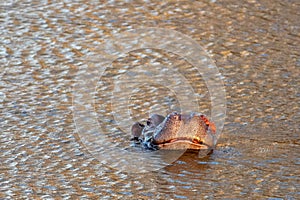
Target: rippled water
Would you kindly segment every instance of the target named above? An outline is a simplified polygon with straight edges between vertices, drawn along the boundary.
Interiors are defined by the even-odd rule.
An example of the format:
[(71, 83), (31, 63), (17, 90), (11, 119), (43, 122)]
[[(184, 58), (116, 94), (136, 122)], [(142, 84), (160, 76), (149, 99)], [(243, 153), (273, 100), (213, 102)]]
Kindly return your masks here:
[[(223, 199), (300, 199), (300, 150), (299, 146), (300, 102), (299, 81), (300, 55), (300, 5), (297, 0), (275, 1), (262, 1), (250, 0), (243, 2), (231, 0), (225, 1), (204, 1), (200, 2), (168, 1), (160, 3), (152, 1), (134, 1), (101, 3), (94, 1), (16, 1), (12, 0), (0, 3), (0, 110), (0, 144), (0, 199), (55, 199), (59, 198), (70, 199)], [(156, 27), (175, 30), (189, 36), (199, 43), (209, 52), (222, 74), (226, 90), (227, 110), (226, 122), (216, 150), (212, 155), (201, 159), (193, 152), (187, 152), (172, 164), (158, 171), (143, 173), (127, 173), (100, 161), (90, 154), (80, 137), (73, 117), (74, 111), (73, 100), (77, 77), (87, 71), (89, 61), (87, 57), (91, 58), (100, 52), (99, 45), (115, 34), (143, 27)], [(118, 113), (127, 107), (132, 120), (139, 120), (147, 117), (150, 112), (161, 111), (163, 115), (173, 110), (181, 110), (180, 95), (174, 93), (175, 89), (154, 83), (141, 85), (133, 90), (127, 91), (131, 96), (129, 103), (122, 101), (122, 95), (115, 94), (117, 98), (111, 103), (111, 92), (118, 81), (122, 80), (122, 74), (127, 73), (135, 81), (135, 73), (145, 71), (145, 82), (150, 81), (153, 67), (158, 65), (173, 66), (179, 74), (184, 76), (196, 94), (200, 111), (209, 115), (211, 107), (210, 94), (203, 79), (187, 61), (174, 54), (156, 49), (140, 49), (132, 52), (114, 61), (97, 83), (89, 88), (94, 95), (94, 109), (99, 123), (111, 140), (118, 141), (117, 144), (128, 145), (129, 135), (118, 124)], [(181, 86), (174, 78), (175, 74), (169, 73), (170, 80)], [(149, 64), (149, 71), (138, 68)], [(168, 80), (165, 73), (160, 79)]]

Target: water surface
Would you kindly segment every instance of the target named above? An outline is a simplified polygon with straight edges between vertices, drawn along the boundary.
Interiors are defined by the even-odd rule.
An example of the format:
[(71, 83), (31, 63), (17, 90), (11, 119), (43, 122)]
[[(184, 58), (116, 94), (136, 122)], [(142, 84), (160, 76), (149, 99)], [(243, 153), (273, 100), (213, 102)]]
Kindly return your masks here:
[[(162, 199), (300, 199), (300, 150), (299, 146), (300, 102), (299, 81), (300, 55), (300, 5), (297, 0), (275, 1), (259, 1), (251, 0), (243, 2), (232, 0), (227, 1), (203, 1), (199, 2), (173, 1), (158, 2), (150, 1), (127, 2), (111, 1), (104, 3), (93, 1), (10, 1), (0, 4), (0, 68), (0, 126), (1, 130), (0, 139), (0, 199), (7, 199)], [(157, 27), (175, 30), (189, 36), (199, 43), (209, 52), (224, 78), (227, 102), (227, 113), (225, 126), (216, 150), (210, 157), (200, 158), (195, 153), (187, 152), (172, 164), (158, 171), (145, 173), (126, 173), (102, 163), (89, 153), (80, 139), (73, 118), (73, 108), (72, 99), (77, 75), (86, 72), (86, 56), (92, 56), (99, 51), (97, 47), (114, 34), (143, 27)], [(120, 95), (112, 105), (109, 100), (114, 84), (122, 74), (130, 71), (133, 80), (140, 66), (157, 64), (171, 66), (187, 79), (197, 95), (201, 112), (210, 115), (210, 96), (202, 77), (198, 75), (190, 64), (176, 55), (160, 50), (143, 49), (134, 51), (115, 61), (102, 78), (93, 89), (95, 110), (100, 124), (111, 139), (125, 145), (129, 135), (119, 128), (113, 114), (128, 105), (132, 120), (145, 119), (151, 111), (161, 111), (165, 114), (173, 110), (180, 110), (179, 97), (172, 92), (172, 88), (168, 88), (155, 84), (144, 84), (135, 90), (127, 91), (131, 96), (131, 102), (123, 102)], [(146, 81), (151, 79), (150, 69), (147, 75)]]

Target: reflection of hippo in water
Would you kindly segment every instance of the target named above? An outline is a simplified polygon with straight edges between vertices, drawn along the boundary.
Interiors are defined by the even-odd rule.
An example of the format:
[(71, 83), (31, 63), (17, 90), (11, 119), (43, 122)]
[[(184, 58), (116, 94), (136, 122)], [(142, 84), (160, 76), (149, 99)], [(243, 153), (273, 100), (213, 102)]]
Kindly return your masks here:
[(216, 130), (214, 124), (210, 122), (205, 116), (197, 113), (192, 113), (188, 115), (179, 114), (174, 112), (164, 117), (157, 114), (152, 114), (148, 120), (146, 125), (137, 122), (132, 126), (131, 131), (133, 139), (136, 143), (142, 142), (143, 146), (146, 148), (155, 150), (160, 149), (197, 149), (195, 150), (204, 149), (211, 149), (214, 147), (216, 138), (215, 133)]

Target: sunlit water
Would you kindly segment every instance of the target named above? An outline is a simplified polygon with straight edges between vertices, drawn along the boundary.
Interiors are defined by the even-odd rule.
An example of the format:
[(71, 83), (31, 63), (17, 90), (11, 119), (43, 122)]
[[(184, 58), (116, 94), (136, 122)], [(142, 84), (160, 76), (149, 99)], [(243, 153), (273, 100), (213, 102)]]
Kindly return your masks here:
[[(253, 0), (242, 3), (238, 1), (212, 1), (196, 2), (170, 1), (162, 3), (154, 2), (119, 2), (111, 1), (107, 3), (59, 1), (12, 1), (0, 2), (0, 68), (0, 107), (1, 111), (0, 124), (1, 131), (0, 138), (0, 199), (58, 199), (215, 199), (300, 199), (300, 147), (299, 139), (300, 109), (299, 74), (300, 62), (300, 6), (298, 1), (283, 1), (261, 2)], [(189, 36), (202, 45), (209, 52), (222, 74), (227, 96), (227, 115), (224, 129), (216, 149), (212, 155), (201, 159), (195, 152), (187, 152), (172, 164), (154, 172), (140, 173), (127, 173), (101, 162), (88, 152), (76, 130), (73, 115), (72, 97), (77, 75), (86, 72), (86, 57), (94, 54), (101, 43), (116, 33), (142, 27), (158, 27), (176, 30)], [(171, 65), (188, 80), (198, 99), (200, 111), (207, 115), (211, 112), (210, 95), (201, 76), (194, 71), (193, 67), (183, 59), (171, 53), (159, 50), (142, 49), (134, 51), (115, 61), (93, 88), (95, 112), (100, 126), (108, 137), (119, 145), (129, 146), (129, 134), (118, 126), (119, 121), (114, 120), (120, 110), (128, 109), (133, 121), (145, 119), (150, 112), (162, 111), (164, 115), (173, 110), (182, 111), (177, 98), (172, 89), (153, 84), (145, 84), (124, 93), (132, 95), (129, 102), (123, 102), (120, 96), (116, 95), (112, 105), (110, 93), (122, 74), (129, 71), (133, 80), (140, 66)], [(151, 77), (151, 70), (145, 72), (148, 82)], [(170, 79), (175, 76), (170, 73)]]

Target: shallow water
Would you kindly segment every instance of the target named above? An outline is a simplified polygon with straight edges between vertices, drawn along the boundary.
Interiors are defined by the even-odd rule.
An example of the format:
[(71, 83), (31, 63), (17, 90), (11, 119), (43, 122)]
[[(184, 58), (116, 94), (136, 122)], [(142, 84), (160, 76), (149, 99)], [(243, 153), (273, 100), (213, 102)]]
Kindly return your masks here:
[[(300, 137), (299, 133), (300, 115), (299, 69), (300, 65), (300, 5), (298, 1), (260, 1), (250, 0), (242, 3), (234, 0), (193, 2), (171, 1), (160, 3), (152, 1), (138, 2), (122, 2), (110, 1), (106, 3), (83, 1), (11, 1), (0, 3), (0, 103), (0, 132), (0, 199), (9, 199), (148, 199), (300, 199)], [(110, 153), (100, 147), (92, 155), (86, 144), (97, 144), (98, 133), (85, 141), (79, 133), (81, 124), (75, 123), (74, 112), (86, 109), (87, 105), (74, 107), (73, 98), (83, 94), (73, 91), (82, 75), (89, 81), (95, 56), (102, 52), (101, 44), (117, 33), (147, 27), (157, 27), (179, 31), (201, 44), (214, 60), (223, 78), (226, 91), (226, 122), (216, 149), (212, 155), (202, 158), (193, 152), (187, 152), (171, 164), (157, 171), (142, 173), (128, 173), (113, 165), (115, 160), (99, 160), (94, 154), (106, 152), (101, 158), (110, 158)], [(152, 112), (167, 113), (174, 110), (185, 112), (182, 106), (196, 104), (201, 112), (210, 116), (211, 105), (209, 92), (203, 79), (193, 66), (180, 56), (163, 50), (146, 48), (133, 51), (116, 59), (103, 75), (94, 76), (96, 84), (87, 85), (86, 91), (92, 94), (93, 110), (103, 133), (120, 148), (128, 148), (128, 130), (132, 121), (144, 119)], [(122, 89), (129, 79), (142, 84), (133, 89)], [(152, 81), (155, 67), (167, 66), (168, 70), (157, 74), (157, 80)], [(192, 87), (194, 99), (185, 95)], [(134, 161), (124, 160), (129, 167)], [(137, 80), (137, 73), (144, 74)], [(123, 99), (124, 94), (131, 98)], [(182, 83), (188, 83), (186, 89)]]

